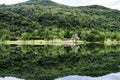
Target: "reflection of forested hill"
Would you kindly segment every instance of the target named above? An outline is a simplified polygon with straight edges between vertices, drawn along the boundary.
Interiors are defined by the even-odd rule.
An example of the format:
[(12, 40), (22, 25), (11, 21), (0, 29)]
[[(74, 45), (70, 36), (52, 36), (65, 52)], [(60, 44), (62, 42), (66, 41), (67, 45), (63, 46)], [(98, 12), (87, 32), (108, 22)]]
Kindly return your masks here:
[[(100, 76), (106, 74), (115, 72), (119, 72), (120, 70), (119, 65), (120, 67), (120, 58), (119, 60), (120, 55), (120, 51), (119, 46), (112, 46), (94, 45), (80, 45), (78, 49), (78, 47), (72, 47), (54, 46), (9, 46), (1, 45), (0, 48), (1, 52), (0, 53), (0, 76), (12, 76), (26, 79), (27, 80), (35, 79), (38, 80), (52, 80), (55, 78), (68, 75), (81, 75), (96, 76)], [(77, 53), (76, 51), (77, 49)]]
[[(80, 35), (79, 33), (81, 33), (84, 39), (86, 40), (85, 36), (89, 34), (89, 31), (87, 30), (94, 30), (102, 32), (106, 31), (109, 32), (118, 32), (120, 29), (120, 11), (116, 10), (109, 9), (102, 6), (95, 5), (91, 6), (77, 7), (71, 7), (63, 5), (53, 2), (49, 0), (31, 0), (24, 3), (21, 3), (13, 5), (5, 6), (7, 5), (0, 5), (0, 29), (4, 29), (11, 32), (12, 37), (9, 39), (19, 39), (21, 38), (21, 34), (26, 35), (29, 37), (25, 39), (52, 39), (59, 38), (63, 39), (64, 37), (67, 38), (71, 38), (71, 35), (77, 33)], [(99, 39), (98, 36), (99, 35), (103, 36), (102, 37), (106, 34), (96, 34), (96, 36), (93, 32), (91, 35)], [(84, 30), (87, 34), (86, 35), (83, 31), (82, 33), (80, 32)], [(89, 39), (91, 37), (90, 35)], [(110, 38), (112, 37), (110, 36), (109, 36)]]

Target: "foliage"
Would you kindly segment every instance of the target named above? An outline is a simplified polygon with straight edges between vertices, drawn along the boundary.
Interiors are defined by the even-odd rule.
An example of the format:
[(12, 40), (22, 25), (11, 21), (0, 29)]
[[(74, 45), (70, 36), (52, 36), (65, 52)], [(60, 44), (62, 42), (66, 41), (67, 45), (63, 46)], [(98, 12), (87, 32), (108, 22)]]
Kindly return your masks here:
[[(72, 7), (63, 5), (53, 2), (49, 0), (31, 0), (26, 2), (13, 5), (0, 5), (0, 29), (4, 29), (9, 31), (13, 39), (19, 39), (23, 38), (21, 36), (24, 32), (29, 33), (31, 33), (31, 38), (29, 39), (46, 39), (44, 40), (54, 39), (59, 38), (57, 39), (72, 38), (73, 34), (77, 34), (81, 37), (78, 38), (88, 41), (104, 41), (104, 39), (108, 37), (112, 39), (115, 39), (120, 40), (119, 32), (120, 30), (120, 21), (119, 23), (120, 15), (120, 11), (116, 10), (114, 10), (101, 6), (96, 5), (80, 7)], [(97, 32), (98, 32), (98, 34), (92, 33), (92, 31)], [(82, 33), (81, 34), (81, 35), (78, 34)], [(111, 34), (113, 35), (108, 35)], [(37, 33), (36, 31), (37, 29)]]
[(30, 33), (28, 33), (24, 32), (23, 34), (22, 32), (21, 38), (22, 36), (22, 40), (29, 40), (31, 37)]
[(9, 31), (4, 29), (3, 29), (1, 30), (0, 31), (0, 40), (3, 40), (1, 41), (5, 40), (9, 40), (11, 37), (11, 35)]
[[(72, 47), (66, 46), (45, 46), (47, 45), (41, 46), (19, 46), (15, 46), (1, 45), (0, 48), (1, 52), (0, 53), (0, 69), (1, 71), (0, 76), (4, 77), (5, 76), (12, 76), (22, 78), (28, 80), (34, 79), (37, 80), (52, 80), (56, 78), (71, 75), (77, 75), (96, 76), (100, 76), (111, 73), (120, 71), (119, 65), (120, 61), (119, 56), (120, 58), (120, 46), (108, 46), (91, 44), (89, 45), (71, 46)], [(77, 48), (77, 52), (76, 54), (76, 50)]]

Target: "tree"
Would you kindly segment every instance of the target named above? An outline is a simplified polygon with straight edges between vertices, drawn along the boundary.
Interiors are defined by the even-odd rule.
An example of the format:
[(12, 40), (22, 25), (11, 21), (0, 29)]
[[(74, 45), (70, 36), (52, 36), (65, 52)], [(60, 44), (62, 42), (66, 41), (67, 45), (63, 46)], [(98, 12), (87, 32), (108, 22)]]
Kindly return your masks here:
[(31, 39), (40, 39), (40, 35), (38, 30), (37, 29), (33, 31), (35, 32), (32, 33)]
[(21, 38), (22, 36), (22, 40), (29, 40), (31, 37), (30, 33), (24, 32), (23, 34), (22, 32)]
[(58, 35), (60, 39), (64, 39), (64, 34), (66, 33), (62, 30), (61, 29)]
[(1, 30), (0, 31), (0, 40), (3, 40), (1, 41), (6, 40), (10, 40), (11, 36), (11, 35), (10, 31), (3, 29)]
[(72, 37), (72, 40), (75, 42), (80, 39), (78, 36), (78, 34), (74, 34)]
[(70, 31), (66, 31), (65, 36), (64, 34), (64, 38), (71, 38), (72, 37), (72, 33), (71, 35)]

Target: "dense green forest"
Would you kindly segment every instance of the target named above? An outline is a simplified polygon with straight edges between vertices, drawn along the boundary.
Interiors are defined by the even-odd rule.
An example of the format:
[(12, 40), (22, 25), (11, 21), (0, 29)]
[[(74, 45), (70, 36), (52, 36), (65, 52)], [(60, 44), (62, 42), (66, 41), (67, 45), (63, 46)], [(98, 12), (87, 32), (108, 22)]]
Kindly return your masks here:
[(0, 39), (3, 40), (17, 40), (21, 39), (26, 40), (36, 40), (34, 39), (42, 40), (61, 39), (68, 38), (72, 38), (76, 35), (78, 36), (80, 40), (89, 41), (103, 41), (107, 39), (113, 39), (111, 40), (117, 39), (115, 40), (120, 40), (120, 32), (119, 34), (120, 28), (120, 11), (111, 9), (101, 6), (97, 5), (87, 6), (77, 7), (73, 7), (67, 6), (53, 2), (49, 0), (29, 0), (29, 1), (22, 3), (11, 5), (6, 5), (4, 4), (0, 5)]
[(97, 77), (98, 76), (102, 76), (111, 73), (115, 73), (120, 71), (120, 50), (120, 46), (108, 46), (100, 45), (91, 44), (93, 45), (88, 45), (70, 46), (72, 47), (66, 46), (45, 46), (47, 45), (41, 46), (29, 46), (25, 45), (21, 46), (9, 45), (0, 45), (0, 52), (1, 50), (0, 57), (0, 76), (2, 77), (9, 76), (13, 76), (19, 78), (21, 78), (27, 80), (54, 80), (55, 78), (62, 77), (70, 75), (80, 75), (93, 76)]

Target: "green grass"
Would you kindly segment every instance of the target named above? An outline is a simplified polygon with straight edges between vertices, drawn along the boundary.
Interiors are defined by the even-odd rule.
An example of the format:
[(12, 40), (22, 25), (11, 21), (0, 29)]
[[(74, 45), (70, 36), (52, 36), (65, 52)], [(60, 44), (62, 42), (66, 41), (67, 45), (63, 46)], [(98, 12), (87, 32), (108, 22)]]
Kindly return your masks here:
[(11, 41), (7, 40), (7, 41), (0, 42), (3, 44), (11, 44), (24, 45), (24, 44), (27, 45), (68, 45), (66, 44), (70, 45), (74, 45), (75, 43), (80, 44), (84, 44), (84, 41), (81, 41), (79, 40), (75, 42), (72, 40), (23, 40)]
[(115, 45), (120, 44), (120, 41), (113, 40), (107, 39), (102, 43), (103, 42), (90, 42), (78, 40), (77, 41), (69, 40), (63, 40), (58, 39), (54, 40), (24, 40), (10, 41), (11, 40), (0, 41), (0, 44), (10, 44), (23, 45), (69, 45), (82, 44), (88, 44), (92, 43), (99, 44), (111, 45)]

